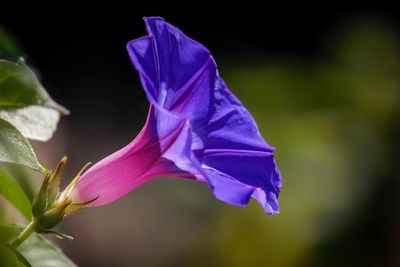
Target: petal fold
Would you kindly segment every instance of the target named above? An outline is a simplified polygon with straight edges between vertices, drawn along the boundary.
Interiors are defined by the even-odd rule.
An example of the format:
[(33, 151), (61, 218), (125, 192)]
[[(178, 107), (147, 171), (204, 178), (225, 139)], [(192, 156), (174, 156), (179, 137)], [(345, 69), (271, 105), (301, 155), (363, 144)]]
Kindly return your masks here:
[(266, 143), (250, 113), (231, 92), (219, 75), (216, 64), (208, 49), (159, 17), (144, 18), (149, 35), (129, 42), (127, 48), (131, 60), (138, 72), (147, 97), (151, 105), (147, 123), (139, 136), (131, 144), (96, 164), (82, 177), (80, 197), (91, 198), (95, 193), (100, 195), (96, 205), (105, 204), (118, 198), (145, 182), (161, 176), (194, 179), (206, 182), (217, 198), (230, 204), (238, 206), (246, 206), (252, 196), (257, 200), (268, 214), (275, 214), (279, 212), (278, 198), (282, 182), (281, 176), (274, 159), (274, 148)]

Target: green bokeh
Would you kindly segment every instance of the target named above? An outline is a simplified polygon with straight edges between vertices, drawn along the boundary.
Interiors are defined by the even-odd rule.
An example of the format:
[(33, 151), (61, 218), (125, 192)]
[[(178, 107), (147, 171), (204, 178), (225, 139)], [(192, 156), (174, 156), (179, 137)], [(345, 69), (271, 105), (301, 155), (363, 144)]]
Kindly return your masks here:
[[(227, 83), (253, 114), (262, 133), (270, 144), (277, 147), (276, 156), (284, 181), (280, 199), (281, 214), (272, 218), (263, 216), (260, 207), (254, 202), (245, 210), (226, 208), (202, 232), (203, 238), (195, 241), (195, 249), (189, 250), (195, 259), (193, 266), (200, 262), (212, 266), (368, 266), (394, 266), (400, 262), (385, 249), (392, 249), (390, 242), (400, 244), (394, 229), (374, 229), (381, 237), (379, 248), (370, 248), (369, 231), (375, 227), (373, 218), (389, 209), (388, 224), (395, 224), (399, 211), (397, 201), (379, 203), (377, 188), (393, 181), (393, 192), (399, 192), (397, 161), (393, 155), (397, 154), (395, 132), (399, 133), (400, 59), (400, 46), (395, 33), (386, 25), (368, 21), (339, 29), (321, 56), (331, 60), (309, 61), (293, 58), (258, 58), (257, 64), (236, 63), (222, 73)], [(354, 227), (361, 233), (359, 237), (352, 237), (351, 232)], [(383, 232), (393, 233), (384, 238)], [(377, 206), (371, 206), (369, 202), (375, 202)]]

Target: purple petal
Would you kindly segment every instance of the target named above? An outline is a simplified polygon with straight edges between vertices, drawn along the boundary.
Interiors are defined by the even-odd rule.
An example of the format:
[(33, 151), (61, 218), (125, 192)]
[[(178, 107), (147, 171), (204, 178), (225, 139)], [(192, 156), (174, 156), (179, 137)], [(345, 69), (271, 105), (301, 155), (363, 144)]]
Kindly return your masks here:
[[(253, 151), (247, 151), (220, 149), (214, 149), (212, 150), (206, 150), (203, 159), (203, 166), (212, 170), (218, 170), (219, 173), (223, 173), (227, 179), (230, 179), (243, 184), (246, 189), (251, 188), (252, 190), (250, 194), (257, 199), (264, 208), (267, 213), (272, 214), (280, 212), (277, 200), (281, 185), (280, 175), (271, 152)], [(248, 203), (248, 198), (242, 202), (238, 202), (239, 205), (244, 205)], [(264, 195), (260, 195), (262, 191)], [(243, 196), (247, 196), (244, 192)]]
[[(267, 213), (273, 214), (279, 211), (277, 200), (281, 184), (281, 178), (273, 157), (274, 148), (268, 145), (261, 136), (254, 120), (238, 99), (233, 95), (219, 76), (215, 62), (206, 48), (197, 42), (184, 35), (181, 31), (160, 18), (145, 18), (149, 36), (129, 42), (127, 47), (133, 63), (140, 74), (142, 82), (149, 100), (157, 109), (167, 111), (189, 121), (192, 129), (192, 151), (195, 157), (202, 167), (204, 176), (217, 198), (234, 205), (242, 206), (248, 203), (250, 195), (254, 197), (264, 206)], [(212, 156), (210, 152), (219, 149), (229, 151)], [(172, 161), (179, 162), (179, 155)]]
[(257, 200), (268, 214), (274, 214), (280, 212), (277, 200), (282, 182), (273, 154), (274, 148), (268, 145), (261, 135), (253, 118), (238, 99), (233, 95), (219, 76), (215, 61), (205, 47), (185, 35), (178, 29), (158, 17), (144, 18), (149, 35), (129, 42), (127, 48), (132, 61), (139, 74), (148, 99), (152, 105), (147, 123), (140, 136), (131, 144), (93, 166), (78, 182), (77, 196), (81, 199), (86, 200), (100, 196), (94, 205), (105, 204), (118, 198), (145, 182), (160, 176), (186, 178), (205, 181), (218, 199), (237, 206), (246, 206), (251, 196)]

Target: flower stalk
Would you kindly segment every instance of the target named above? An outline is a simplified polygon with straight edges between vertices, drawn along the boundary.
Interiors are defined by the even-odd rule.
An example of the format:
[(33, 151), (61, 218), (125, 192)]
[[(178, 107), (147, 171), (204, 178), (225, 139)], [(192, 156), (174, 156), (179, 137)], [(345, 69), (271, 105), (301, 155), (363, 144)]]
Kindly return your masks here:
[(17, 247), (23, 242), (32, 234), (35, 232), (36, 225), (36, 221), (37, 220), (33, 219), (20, 234), (11, 244), (12, 246), (16, 248)]

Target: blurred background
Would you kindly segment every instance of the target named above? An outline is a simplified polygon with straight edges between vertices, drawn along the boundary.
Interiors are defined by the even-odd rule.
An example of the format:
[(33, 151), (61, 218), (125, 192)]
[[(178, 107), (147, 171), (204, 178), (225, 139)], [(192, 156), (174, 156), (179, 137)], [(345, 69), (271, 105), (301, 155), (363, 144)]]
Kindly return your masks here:
[[(331, 7), (254, 7), (258, 12), (244, 10), (239, 13), (213, 10), (210, 6), (200, 15), (151, 9), (104, 6), (96, 11), (60, 5), (51, 12), (9, 12), (0, 16), (1, 57), (16, 60), (15, 55), (25, 55), (28, 63), (36, 69), (44, 85), (55, 100), (71, 110), (71, 115), (63, 118), (55, 135), (48, 143), (33, 143), (40, 159), (53, 168), (64, 154), (70, 157), (64, 176), (64, 183), (68, 182), (87, 161), (95, 162), (129, 143), (141, 129), (147, 114), (148, 104), (136, 73), (129, 60), (125, 48), (128, 41), (146, 34), (141, 16), (159, 15), (210, 49), (227, 84), (254, 116), (263, 135), (270, 144), (277, 147), (276, 156), (284, 181), (280, 198), (281, 214), (273, 217), (265, 215), (261, 207), (253, 201), (246, 209), (236, 208), (216, 200), (204, 184), (189, 181), (160, 179), (145, 185), (110, 205), (86, 210), (63, 220), (60, 230), (75, 237), (74, 241), (59, 242), (65, 253), (80, 266), (155, 266), (271, 266), (282, 267), (317, 266), (400, 266), (400, 166), (398, 162), (400, 127), (400, 34), (398, 10), (391, 7), (361, 6)], [(38, 175), (30, 180), (35, 189), (42, 180)], [(2, 217), (3, 222), (14, 218), (10, 214)], [(184, 8), (199, 10), (193, 5)]]

